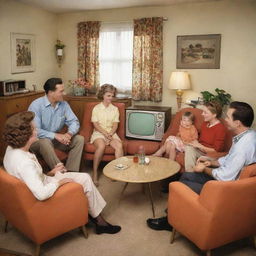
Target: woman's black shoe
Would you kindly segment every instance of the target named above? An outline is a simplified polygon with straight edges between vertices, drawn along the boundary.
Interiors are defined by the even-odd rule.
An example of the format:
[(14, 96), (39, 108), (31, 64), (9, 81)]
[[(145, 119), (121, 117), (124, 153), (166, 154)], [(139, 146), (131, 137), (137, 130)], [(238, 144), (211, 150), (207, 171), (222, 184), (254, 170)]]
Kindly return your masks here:
[(106, 226), (96, 224), (95, 227), (96, 225), (96, 234), (103, 234), (101, 233), (113, 234), (118, 233), (121, 229), (121, 227), (117, 225), (112, 225), (108, 223), (108, 225)]

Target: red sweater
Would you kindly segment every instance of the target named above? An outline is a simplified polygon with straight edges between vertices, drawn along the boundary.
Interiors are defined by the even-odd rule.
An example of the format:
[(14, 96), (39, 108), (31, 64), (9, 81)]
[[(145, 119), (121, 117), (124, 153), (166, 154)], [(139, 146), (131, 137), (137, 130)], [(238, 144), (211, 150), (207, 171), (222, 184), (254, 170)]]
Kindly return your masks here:
[(204, 122), (201, 127), (201, 131), (199, 141), (201, 144), (207, 147), (213, 148), (218, 152), (222, 152), (224, 149), (224, 142), (226, 135), (226, 131), (227, 133), (225, 126), (221, 123), (219, 123), (209, 128), (208, 126), (208, 122)]

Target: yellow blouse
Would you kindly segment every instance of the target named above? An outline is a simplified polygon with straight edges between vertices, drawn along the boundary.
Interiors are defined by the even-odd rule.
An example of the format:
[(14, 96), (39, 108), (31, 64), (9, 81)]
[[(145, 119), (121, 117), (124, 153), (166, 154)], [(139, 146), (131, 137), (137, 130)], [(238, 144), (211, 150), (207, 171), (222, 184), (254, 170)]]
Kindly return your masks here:
[(93, 122), (98, 122), (101, 127), (108, 132), (109, 132), (112, 130), (113, 126), (114, 123), (119, 122), (119, 111), (117, 107), (111, 104), (107, 107), (105, 107), (103, 103), (99, 103), (93, 108), (91, 120)]
[[(105, 107), (103, 103), (99, 103), (99, 104), (95, 106), (92, 112), (91, 122), (98, 122), (101, 127), (108, 132), (112, 131), (113, 125), (114, 123), (119, 122), (119, 111), (117, 107), (111, 104), (107, 107)], [(109, 142), (106, 139), (103, 134), (98, 131), (94, 129), (93, 133), (90, 140), (90, 143), (93, 143), (95, 140), (100, 138), (106, 141), (107, 146)], [(114, 133), (113, 136), (114, 139), (120, 140), (120, 139), (116, 133)]]

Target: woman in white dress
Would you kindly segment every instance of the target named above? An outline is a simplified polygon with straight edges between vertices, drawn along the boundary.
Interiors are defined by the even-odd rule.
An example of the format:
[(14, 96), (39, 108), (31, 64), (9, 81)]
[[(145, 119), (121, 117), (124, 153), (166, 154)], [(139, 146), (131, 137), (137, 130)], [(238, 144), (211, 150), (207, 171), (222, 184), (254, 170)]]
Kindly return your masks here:
[(115, 157), (118, 158), (123, 156), (123, 148), (121, 140), (116, 133), (118, 127), (119, 119), (119, 111), (117, 107), (111, 104), (112, 100), (116, 93), (116, 89), (113, 85), (105, 84), (100, 87), (99, 93), (98, 91), (97, 97), (103, 101), (98, 104), (93, 108), (91, 120), (94, 126), (94, 130), (89, 143), (93, 143), (96, 148), (94, 155), (93, 164), (93, 180), (96, 186), (98, 186), (98, 172), (97, 172), (99, 164), (102, 159), (106, 145), (109, 145), (114, 148), (115, 152)]
[(122, 228), (119, 226), (114, 226), (110, 224), (102, 217), (101, 213), (106, 204), (106, 203), (92, 181), (90, 176), (86, 173), (67, 172), (62, 163), (57, 164), (54, 169), (53, 169), (45, 175), (35, 155), (29, 152), (30, 145), (37, 140), (37, 132), (33, 121), (34, 117), (34, 113), (29, 111), (18, 113), (12, 116), (7, 120), (4, 128), (3, 137), (8, 146), (4, 158), (4, 166), (7, 172), (21, 180), (26, 184), (33, 194), (38, 200), (45, 200), (51, 197), (59, 187), (69, 182), (76, 182), (82, 185), (89, 204), (89, 212), (92, 222), (96, 225), (96, 234), (106, 233), (113, 234), (119, 232)]

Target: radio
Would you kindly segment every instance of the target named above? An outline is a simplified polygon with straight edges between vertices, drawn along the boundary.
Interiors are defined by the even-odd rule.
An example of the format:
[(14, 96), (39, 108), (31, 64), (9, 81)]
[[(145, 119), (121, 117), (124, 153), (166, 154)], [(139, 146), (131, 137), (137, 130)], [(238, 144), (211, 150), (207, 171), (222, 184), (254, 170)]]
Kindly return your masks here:
[(25, 80), (3, 80), (5, 81), (0, 81), (0, 96), (6, 96), (15, 94), (20, 93), (25, 93), (30, 91), (27, 89), (26, 88), (26, 84)]

